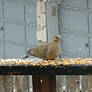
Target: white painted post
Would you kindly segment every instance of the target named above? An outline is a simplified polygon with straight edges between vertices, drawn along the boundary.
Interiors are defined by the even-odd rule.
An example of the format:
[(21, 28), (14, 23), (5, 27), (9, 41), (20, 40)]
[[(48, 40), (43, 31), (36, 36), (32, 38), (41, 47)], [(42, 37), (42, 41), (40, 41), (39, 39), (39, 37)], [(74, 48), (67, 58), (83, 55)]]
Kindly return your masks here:
[(38, 0), (37, 3), (37, 39), (43, 41), (47, 41), (46, 32), (46, 13), (45, 0), (39, 1), (41, 0)]

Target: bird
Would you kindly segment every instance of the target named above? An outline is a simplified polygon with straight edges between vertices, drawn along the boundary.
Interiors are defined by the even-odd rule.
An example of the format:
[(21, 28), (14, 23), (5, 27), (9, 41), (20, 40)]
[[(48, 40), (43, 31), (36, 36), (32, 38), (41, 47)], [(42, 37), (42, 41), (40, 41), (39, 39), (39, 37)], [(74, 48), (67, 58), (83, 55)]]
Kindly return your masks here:
[(60, 43), (61, 39), (61, 35), (56, 35), (54, 36), (52, 41), (48, 43), (46, 42), (43, 43), (41, 42), (42, 43), (35, 48), (31, 48), (27, 51), (27, 55), (22, 58), (26, 58), (30, 56), (30, 55), (33, 56), (47, 60), (52, 60), (58, 57), (61, 53), (61, 47)]

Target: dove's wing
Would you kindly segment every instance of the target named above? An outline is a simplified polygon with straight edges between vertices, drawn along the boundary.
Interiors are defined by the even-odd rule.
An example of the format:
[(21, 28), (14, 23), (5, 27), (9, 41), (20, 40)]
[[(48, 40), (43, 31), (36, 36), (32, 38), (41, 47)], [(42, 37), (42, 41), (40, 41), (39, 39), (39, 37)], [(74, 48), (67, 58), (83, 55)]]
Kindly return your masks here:
[(41, 58), (45, 58), (46, 56), (48, 44), (44, 44), (39, 46), (38, 46), (35, 48), (29, 49), (27, 53), (29, 55), (30, 55)]

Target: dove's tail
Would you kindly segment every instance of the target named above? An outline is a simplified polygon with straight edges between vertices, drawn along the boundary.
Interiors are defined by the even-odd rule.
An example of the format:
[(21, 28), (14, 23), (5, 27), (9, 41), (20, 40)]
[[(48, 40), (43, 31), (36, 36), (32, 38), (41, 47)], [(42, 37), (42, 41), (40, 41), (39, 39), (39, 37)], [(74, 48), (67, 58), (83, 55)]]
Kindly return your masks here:
[(27, 55), (26, 55), (22, 57), (21, 58), (21, 59), (28, 58), (30, 56), (36, 56), (32, 54), (33, 49), (29, 49), (27, 52)]
[(35, 48), (32, 48), (28, 50), (27, 53), (28, 55), (35, 56), (34, 54)]

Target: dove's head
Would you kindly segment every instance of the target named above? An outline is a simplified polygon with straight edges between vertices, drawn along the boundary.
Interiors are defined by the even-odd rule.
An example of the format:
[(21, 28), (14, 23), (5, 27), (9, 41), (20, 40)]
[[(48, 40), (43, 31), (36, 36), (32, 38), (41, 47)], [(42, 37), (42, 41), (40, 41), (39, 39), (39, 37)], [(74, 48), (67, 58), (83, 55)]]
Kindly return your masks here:
[(55, 35), (53, 40), (57, 42), (60, 42), (61, 40), (61, 35)]

